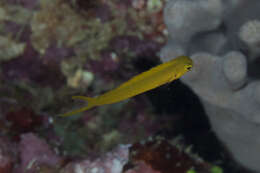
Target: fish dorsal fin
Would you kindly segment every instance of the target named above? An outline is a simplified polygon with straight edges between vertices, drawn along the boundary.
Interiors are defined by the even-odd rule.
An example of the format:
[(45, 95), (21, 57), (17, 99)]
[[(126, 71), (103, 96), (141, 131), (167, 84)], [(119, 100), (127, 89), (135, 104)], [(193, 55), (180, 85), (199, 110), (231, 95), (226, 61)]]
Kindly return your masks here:
[(152, 68), (147, 71), (141, 73), (131, 78), (128, 82), (124, 83), (118, 87), (125, 87), (130, 84), (132, 84), (141, 80), (142, 79), (149, 77), (147, 76), (152, 76), (156, 73), (162, 70), (163, 70), (173, 64), (174, 64), (173, 61), (173, 60), (159, 65)]

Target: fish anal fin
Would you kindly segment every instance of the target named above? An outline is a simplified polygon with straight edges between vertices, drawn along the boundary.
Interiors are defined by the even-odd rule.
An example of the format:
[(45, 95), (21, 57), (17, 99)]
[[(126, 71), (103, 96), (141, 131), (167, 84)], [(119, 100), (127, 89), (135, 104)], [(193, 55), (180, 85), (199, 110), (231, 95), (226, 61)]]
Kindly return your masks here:
[(85, 101), (87, 101), (87, 106), (83, 107), (67, 113), (60, 115), (63, 117), (71, 116), (72, 115), (83, 112), (84, 111), (86, 111), (96, 106), (95, 103), (95, 98), (88, 97), (82, 96), (73, 96), (72, 99), (77, 99)]

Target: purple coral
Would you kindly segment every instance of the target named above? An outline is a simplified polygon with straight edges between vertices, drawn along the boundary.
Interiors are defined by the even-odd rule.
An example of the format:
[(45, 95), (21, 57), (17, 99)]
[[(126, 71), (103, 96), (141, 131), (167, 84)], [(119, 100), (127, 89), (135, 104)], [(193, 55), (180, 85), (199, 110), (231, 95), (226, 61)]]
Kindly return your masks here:
[(75, 55), (74, 50), (72, 48), (62, 47), (58, 47), (56, 43), (52, 43), (46, 50), (42, 58), (44, 64), (57, 64), (61, 63), (61, 61), (67, 58), (71, 57)]
[(19, 145), (21, 164), (18, 170), (19, 173), (26, 172), (34, 172), (36, 171), (38, 166), (45, 165), (47, 165), (53, 167), (57, 167), (62, 159), (56, 155), (54, 151), (52, 151), (47, 143), (43, 140), (31, 133), (28, 133), (21, 136), (21, 141)]
[(4, 32), (10, 34), (10, 33), (18, 40), (22, 42), (25, 42), (29, 40), (31, 32), (31, 29), (27, 26), (23, 25), (10, 21), (5, 21), (4, 24), (5, 27)]
[(5, 173), (12, 172), (13, 168), (14, 168), (14, 164), (16, 160), (15, 157), (15, 153), (17, 152), (14, 144), (10, 143), (10, 141), (5, 138), (1, 137), (0, 140), (0, 171), (1, 173)]
[(148, 40), (142, 40), (135, 36), (120, 36), (113, 38), (111, 41), (111, 47), (116, 51), (129, 51), (134, 53), (137, 57), (140, 56), (145, 56), (149, 57), (150, 56), (154, 56), (157, 51), (159, 50), (161, 45), (158, 43), (154, 41)]
[(107, 51), (103, 51), (101, 54), (101, 56), (102, 58), (100, 62), (95, 61), (91, 61), (90, 64), (90, 69), (95, 73), (99, 73), (104, 74), (110, 72), (114, 72), (118, 70), (120, 63), (118, 58), (116, 54), (112, 52)]
[[(3, 74), (6, 80), (15, 79), (17, 79), (32, 82), (30, 81), (36, 82), (44, 86), (46, 85), (50, 85), (54, 87), (58, 87), (63, 83), (65, 79), (64, 77), (59, 70), (57, 62), (56, 64), (54, 58), (57, 58), (54, 54), (58, 55), (58, 53), (52, 54), (54, 53), (48, 53), (52, 55), (51, 57), (50, 55), (46, 58), (41, 60), (39, 55), (34, 49), (31, 45), (32, 44), (28, 43), (24, 53), (23, 55), (17, 58), (4, 63), (2, 63), (2, 68)], [(51, 60), (47, 58), (53, 58)]]
[(99, 5), (99, 7), (95, 10), (96, 16), (97, 17), (100, 19), (101, 19), (102, 22), (106, 22), (110, 20), (112, 16), (111, 15), (111, 11), (109, 7), (107, 6), (109, 5)]
[(20, 5), (25, 8), (30, 9), (36, 9), (38, 6), (40, 1), (38, 0), (8, 0), (8, 3), (18, 5)]

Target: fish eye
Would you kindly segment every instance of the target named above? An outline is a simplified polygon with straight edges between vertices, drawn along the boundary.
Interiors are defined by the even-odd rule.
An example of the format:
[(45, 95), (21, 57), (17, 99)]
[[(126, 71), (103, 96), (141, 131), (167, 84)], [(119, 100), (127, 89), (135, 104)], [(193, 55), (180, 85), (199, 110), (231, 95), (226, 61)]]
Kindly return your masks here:
[(187, 66), (186, 68), (189, 72), (190, 71), (192, 67), (191, 66)]

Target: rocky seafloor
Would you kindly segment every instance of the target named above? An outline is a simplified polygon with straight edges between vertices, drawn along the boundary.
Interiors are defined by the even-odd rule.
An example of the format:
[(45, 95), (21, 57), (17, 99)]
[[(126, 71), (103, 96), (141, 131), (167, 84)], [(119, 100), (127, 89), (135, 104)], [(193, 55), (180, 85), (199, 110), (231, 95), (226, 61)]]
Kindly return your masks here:
[(198, 98), (189, 88), (180, 81), (176, 81), (128, 100), (116, 104), (101, 106), (71, 117), (58, 117), (61, 114), (79, 107), (84, 103), (71, 101), (71, 95), (83, 95), (94, 96), (105, 92), (125, 81), (131, 77), (160, 63), (159, 52), (168, 40), (169, 34), (164, 23), (163, 12), (166, 2), (162, 0), (12, 0), (0, 0), (0, 173), (174, 173), (217, 173), (228, 172), (235, 173), (247, 171), (234, 161), (225, 147), (218, 140), (211, 129), (208, 119)]

